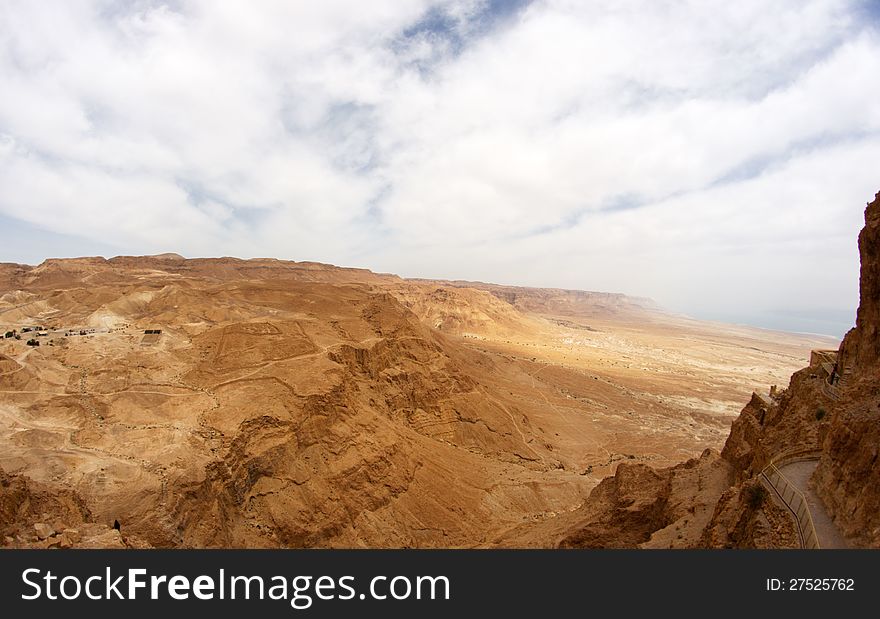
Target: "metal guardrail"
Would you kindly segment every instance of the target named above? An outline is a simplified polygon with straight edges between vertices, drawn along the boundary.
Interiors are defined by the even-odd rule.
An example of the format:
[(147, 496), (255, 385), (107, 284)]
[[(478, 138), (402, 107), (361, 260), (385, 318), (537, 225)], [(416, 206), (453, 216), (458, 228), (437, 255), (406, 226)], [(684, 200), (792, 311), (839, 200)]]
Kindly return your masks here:
[(840, 392), (847, 382), (852, 372), (852, 366), (844, 367), (840, 374), (836, 374), (836, 380), (832, 383), (832, 378), (835, 374), (832, 374), (822, 380), (821, 390), (825, 395), (834, 400), (838, 400), (840, 396)]
[(810, 549), (817, 549), (821, 548), (813, 521), (805, 495), (799, 490), (779, 471), (778, 466), (804, 460), (813, 460), (819, 458), (819, 450), (798, 448), (785, 451), (775, 457), (760, 473), (790, 511), (796, 521), (801, 548)]
[(828, 397), (833, 400), (839, 400), (839, 390), (837, 385), (831, 385), (827, 379), (822, 381), (821, 391)]
[(778, 453), (772, 457), (770, 464), (780, 466), (803, 460), (816, 460), (820, 459), (822, 452), (820, 448), (816, 447), (794, 447)]

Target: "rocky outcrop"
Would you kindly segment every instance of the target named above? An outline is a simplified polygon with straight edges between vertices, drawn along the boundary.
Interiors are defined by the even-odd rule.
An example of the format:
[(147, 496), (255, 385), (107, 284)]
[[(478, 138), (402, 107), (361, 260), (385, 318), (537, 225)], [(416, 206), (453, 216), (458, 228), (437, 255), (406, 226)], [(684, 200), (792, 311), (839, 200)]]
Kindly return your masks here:
[(429, 288), (423, 285), (406, 284), (396, 287), (395, 294), (407, 308), (413, 312), (424, 324), (443, 333), (492, 335), (509, 334), (526, 331), (532, 331), (535, 327), (528, 318), (510, 304), (487, 291), (444, 285)]
[(722, 451), (722, 456), (733, 466), (735, 482), (741, 482), (755, 476), (774, 458), (786, 453), (817, 451), (821, 446), (821, 440), (827, 432), (830, 421), (829, 411), (833, 410), (835, 403), (822, 388), (823, 378), (807, 367), (793, 375), (788, 388), (772, 397), (755, 394), (732, 424), (730, 433)]
[(586, 525), (571, 533), (561, 541), (560, 547), (569, 548), (635, 547), (648, 540), (653, 532), (668, 526), (672, 518), (667, 509), (671, 487), (671, 474), (667, 471), (658, 471), (645, 465), (622, 463), (617, 469), (616, 474), (602, 481), (591, 494), (589, 500), (595, 514)]
[(799, 451), (818, 451), (822, 454), (812, 483), (835, 524), (854, 546), (880, 546), (880, 464), (877, 457), (880, 440), (880, 374), (880, 338), (880, 196), (879, 192), (865, 210), (865, 226), (859, 236), (861, 265), (859, 306), (855, 328), (848, 333), (840, 347), (835, 374), (841, 376), (839, 383), (829, 387), (826, 375), (817, 367), (806, 368), (793, 375), (788, 389), (777, 399), (753, 398), (733, 425), (722, 455), (734, 465), (738, 484), (720, 498), (713, 518), (701, 539), (701, 545), (716, 546), (787, 545), (788, 534), (779, 528), (782, 521), (773, 516), (773, 503), (765, 503), (759, 510), (741, 498), (755, 487), (755, 477), (769, 461)]
[(709, 521), (718, 495), (730, 484), (730, 466), (715, 451), (707, 450), (700, 457), (667, 469), (655, 469), (643, 464), (620, 463), (614, 476), (606, 478), (595, 488), (575, 518), (579, 523), (571, 526), (570, 532), (559, 541), (559, 546), (567, 548), (616, 548), (625, 547), (670, 548), (687, 547)]
[(873, 202), (868, 204), (865, 213), (865, 225), (860, 233), (858, 242), (861, 262), (860, 287), (860, 301), (856, 319), (856, 327), (846, 335), (840, 351), (840, 363), (842, 369), (849, 369), (855, 379), (868, 376), (880, 365), (880, 191)]
[(817, 450), (828, 430), (829, 421), (825, 411), (834, 404), (821, 389), (822, 380), (808, 368), (793, 375), (789, 388), (772, 397), (755, 394), (733, 423), (730, 434), (720, 455), (707, 450), (702, 457), (674, 467), (659, 470), (643, 465), (620, 464), (614, 477), (606, 478), (592, 493), (582, 509), (587, 524), (572, 525), (560, 545), (564, 547), (632, 547), (653, 548), (686, 547), (739, 548), (776, 548), (799, 547), (797, 531), (789, 513), (772, 499), (756, 477), (769, 462), (780, 454)]
[(20, 548), (144, 548), (150, 545), (135, 536), (123, 536), (120, 531), (107, 524), (92, 522), (91, 514), (84, 500), (73, 490), (58, 488), (35, 482), (24, 475), (9, 475), (0, 468), (0, 535), (2, 539), (2, 546)]
[[(789, 388), (780, 397), (769, 404), (761, 398), (753, 398), (733, 425), (722, 455), (734, 465), (739, 484), (721, 497), (712, 521), (701, 539), (703, 546), (746, 546), (778, 539), (774, 544), (785, 545), (785, 535), (780, 532), (768, 503), (761, 510), (764, 517), (757, 517), (753, 508), (739, 498), (754, 485), (754, 477), (770, 460), (797, 451), (821, 451), (821, 456), (812, 483), (835, 524), (854, 546), (880, 547), (880, 409), (880, 229), (880, 196), (879, 192), (865, 210), (865, 226), (859, 236), (861, 265), (860, 284), (860, 301), (855, 328), (847, 334), (839, 350), (836, 372), (841, 378), (838, 384), (829, 387), (826, 376), (817, 368), (807, 368), (793, 375)], [(763, 519), (762, 527), (754, 526)]]
[[(203, 480), (170, 488), (169, 495), (178, 497), (171, 513), (174, 523), (162, 545), (241, 547), (318, 547), (389, 544), (408, 545), (443, 545), (447, 536), (462, 543), (471, 534), (459, 530), (472, 525), (461, 518), (461, 492), (473, 492), (473, 484), (483, 473), (464, 457), (452, 465), (440, 451), (463, 445), (472, 453), (513, 459), (512, 454), (529, 452), (511, 419), (501, 411), (482, 411), (477, 420), (472, 407), (484, 402), (471, 375), (451, 353), (442, 335), (426, 327), (391, 294), (370, 294), (347, 328), (368, 337), (358, 342), (341, 343), (317, 353), (294, 351), (293, 359), (311, 354), (322, 358), (324, 379), (334, 379), (319, 389), (313, 382), (307, 396), (302, 381), (297, 388), (284, 381), (289, 375), (274, 367), (276, 383), (287, 386), (277, 392), (284, 410), (250, 417), (233, 427), (228, 422), (237, 411), (222, 399), (214, 416), (228, 426), (232, 437), (228, 449), (206, 467)], [(268, 376), (216, 383), (225, 371), (216, 354), (230, 347), (229, 328), (217, 336), (197, 338), (198, 358), (205, 360), (186, 379), (218, 392), (257, 380), (265, 398)], [(250, 335), (236, 350), (252, 350), (251, 339), (279, 337), (263, 327), (264, 335)], [(471, 479), (462, 489), (448, 489), (463, 479)], [(427, 524), (435, 520), (446, 521), (442, 530)]]
[(756, 479), (751, 479), (741, 484), (730, 488), (723, 493), (716, 503), (715, 509), (696, 546), (711, 548), (799, 548), (799, 538), (795, 523), (786, 509), (773, 501), (767, 489)]
[(88, 520), (90, 513), (85, 503), (78, 494), (71, 490), (59, 489), (52, 491), (22, 475), (9, 475), (0, 468), (0, 531), (5, 537), (22, 530), (32, 532), (34, 524), (50, 520), (68, 524), (76, 524)]
[[(839, 350), (835, 374), (842, 376), (839, 382), (831, 386), (821, 368), (811, 366), (793, 374), (787, 390), (767, 396), (755, 394), (734, 422), (720, 458), (730, 475), (727, 482), (714, 487), (708, 501), (714, 506), (700, 530), (684, 532), (685, 545), (702, 547), (773, 548), (798, 547), (798, 536), (793, 519), (761, 483), (758, 474), (773, 460), (805, 452), (822, 453), (812, 483), (835, 524), (854, 546), (880, 547), (880, 370), (880, 192), (865, 211), (865, 226), (858, 238), (861, 260), (860, 301), (856, 327), (847, 334)], [(710, 459), (705, 458), (669, 469), (655, 470), (645, 466), (620, 465), (616, 474), (600, 483), (581, 509), (587, 522), (572, 525), (560, 545), (595, 547), (657, 546), (660, 536), (681, 513), (670, 509), (673, 483), (686, 470), (702, 470)]]
[(880, 547), (880, 427), (880, 192), (865, 210), (865, 226), (859, 237), (861, 266), (860, 287), (860, 301), (855, 328), (848, 333), (840, 349), (839, 363), (843, 376), (837, 409), (823, 444), (823, 453), (814, 478), (817, 493), (825, 503), (837, 526), (858, 545)]
[(844, 535), (848, 536), (855, 546), (880, 547), (880, 462), (877, 457), (880, 446), (880, 409), (876, 390), (873, 396), (862, 402), (853, 404), (837, 413), (823, 448), (823, 452), (814, 479), (817, 494), (821, 497), (834, 521)]
[(245, 421), (226, 457), (208, 467), (206, 480), (184, 494), (177, 508), (182, 539), (174, 541), (189, 546), (255, 547), (309, 547), (330, 545), (365, 512), (377, 510), (408, 488), (417, 465), (397, 441), (386, 434), (367, 432), (334, 404), (329, 403), (305, 424), (293, 424), (269, 417)]

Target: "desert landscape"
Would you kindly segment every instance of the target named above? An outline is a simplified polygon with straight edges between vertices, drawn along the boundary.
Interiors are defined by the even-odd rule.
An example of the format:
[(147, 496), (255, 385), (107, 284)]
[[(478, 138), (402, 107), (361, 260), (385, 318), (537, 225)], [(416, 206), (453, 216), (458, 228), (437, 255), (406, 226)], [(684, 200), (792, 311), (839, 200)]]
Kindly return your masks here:
[(477, 608), (505, 617), (557, 615), (577, 609), (650, 616), (692, 608), (701, 614), (827, 616), (876, 605), (880, 514), (880, 1), (416, 0), (269, 2), (190, 0), (0, 1), (0, 606), (13, 616), (57, 615), (69, 603), (93, 619), (133, 612), (175, 616), (197, 606), (204, 613), (336, 617), (344, 610), (391, 617), (472, 616)]
[[(866, 481), (834, 460), (839, 441), (863, 441), (843, 418), (875, 393), (852, 377), (875, 380), (868, 348), (876, 349), (876, 226), (880, 203), (874, 201), (862, 245), (862, 303), (858, 324), (841, 349), (865, 340), (848, 371), (848, 398), (826, 395), (811, 368), (788, 377), (809, 363), (811, 349), (837, 349), (836, 339), (700, 321), (666, 312), (649, 300), (607, 293), (513, 287), (473, 282), (417, 280), (330, 265), (272, 260), (185, 259), (177, 255), (47, 260), (38, 266), (0, 264), (0, 465), (3, 471), (0, 513), (4, 545), (19, 547), (376, 547), (736, 546), (797, 547), (796, 525), (778, 501), (746, 499), (757, 473), (783, 448), (811, 441), (827, 449), (816, 475), (827, 481), (823, 496), (842, 512), (840, 524), (853, 544), (877, 545), (879, 537), (844, 522), (853, 490), (830, 480), (844, 474)], [(855, 511), (875, 522), (862, 496)], [(829, 415), (815, 420), (816, 401)]]

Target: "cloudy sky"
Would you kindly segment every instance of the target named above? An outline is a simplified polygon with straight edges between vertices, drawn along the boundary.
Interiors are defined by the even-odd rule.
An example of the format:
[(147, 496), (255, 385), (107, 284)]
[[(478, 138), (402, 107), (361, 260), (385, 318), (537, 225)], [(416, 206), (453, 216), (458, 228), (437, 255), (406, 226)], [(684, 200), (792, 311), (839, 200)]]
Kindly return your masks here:
[(294, 2), (0, 1), (0, 261), (38, 263), (47, 257), (177, 252), (186, 256), (265, 256), (357, 266), (406, 275), (622, 292), (649, 297), (674, 310), (703, 317), (840, 335), (852, 322), (858, 295), (857, 237), (865, 205), (880, 188), (880, 13), (877, 0), (608, 1), (396, 0)]

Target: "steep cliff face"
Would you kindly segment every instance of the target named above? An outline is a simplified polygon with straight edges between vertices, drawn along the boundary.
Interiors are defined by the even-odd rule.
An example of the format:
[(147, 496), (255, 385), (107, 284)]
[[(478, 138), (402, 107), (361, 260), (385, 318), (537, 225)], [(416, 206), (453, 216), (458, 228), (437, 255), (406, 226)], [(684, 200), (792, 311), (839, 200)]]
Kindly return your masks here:
[(706, 449), (701, 456), (672, 467), (658, 469), (639, 463), (622, 462), (617, 468), (615, 474), (603, 480), (579, 509), (533, 525), (526, 525), (512, 532), (503, 541), (505, 545), (526, 546), (554, 546), (568, 548), (683, 548), (691, 546), (701, 533), (713, 514), (717, 498), (731, 483), (731, 466), (714, 450)]
[(514, 333), (536, 328), (526, 317), (511, 305), (486, 291), (442, 285), (430, 288), (423, 285), (408, 284), (397, 286), (394, 290), (395, 296), (425, 324), (444, 333), (465, 334), (487, 334)]
[(860, 301), (856, 321), (856, 327), (847, 334), (841, 347), (841, 367), (851, 369), (853, 379), (868, 376), (880, 365), (880, 191), (873, 202), (868, 204), (865, 213), (865, 225), (859, 236), (859, 247), (861, 264), (860, 285)]
[(727, 489), (719, 498), (712, 516), (695, 546), (711, 548), (799, 548), (799, 539), (797, 529), (787, 510), (773, 501), (765, 487), (756, 478)]
[(77, 524), (89, 519), (89, 512), (83, 500), (74, 491), (64, 490), (52, 492), (24, 476), (7, 474), (0, 468), (0, 531), (6, 536), (11, 536), (23, 530), (27, 530), (43, 518)]
[(824, 378), (808, 367), (792, 375), (789, 387), (774, 397), (755, 394), (732, 424), (730, 433), (721, 454), (733, 466), (735, 482), (741, 482), (756, 476), (773, 458), (777, 458), (783, 453), (803, 452), (819, 450), (823, 437), (827, 434), (830, 421), (829, 411), (835, 409), (835, 402), (823, 389)]
[(559, 544), (564, 547), (638, 547), (647, 548), (690, 547), (730, 548), (797, 548), (799, 544), (797, 529), (787, 510), (775, 501), (758, 479), (758, 475), (770, 461), (784, 453), (816, 451), (829, 431), (829, 413), (836, 403), (820, 388), (824, 380), (809, 367), (794, 374), (788, 389), (771, 397), (755, 394), (736, 419), (720, 456), (707, 450), (702, 457), (668, 469), (654, 469), (648, 466), (621, 464), (613, 477), (606, 478), (592, 493), (581, 510), (580, 522), (572, 522)]
[[(458, 374), (434, 337), (390, 295), (375, 295), (360, 312), (364, 332), (373, 334), (362, 344), (342, 344), (327, 352), (325, 377), (335, 377), (326, 388), (310, 395), (299, 394), (280, 373), (272, 383), (287, 386), (278, 398), (286, 407), (236, 423), (235, 436), (223, 458), (208, 465), (204, 481), (184, 490), (176, 508), (181, 536), (162, 543), (198, 546), (267, 547), (279, 546), (298, 547), (345, 545), (347, 540), (368, 535), (366, 524), (355, 524), (382, 509), (412, 487), (415, 474), (427, 454), (416, 455), (420, 446), (406, 438), (407, 430), (449, 441), (454, 440), (459, 417), (447, 403), (473, 388), (467, 378)], [(198, 345), (211, 353), (187, 378), (195, 383), (208, 385), (221, 394), (237, 381), (215, 384), (226, 369), (217, 359), (243, 362), (239, 350), (253, 350), (248, 341), (234, 347), (234, 356), (226, 353), (234, 343), (226, 330), (217, 337), (200, 338)], [(304, 346), (283, 356), (316, 355)], [(220, 417), (229, 408), (221, 397)]]
[[(541, 489), (535, 484), (520, 483), (506, 471), (514, 464), (519, 475), (584, 477), (562, 471), (547, 473), (526, 427), (504, 405), (491, 405), (490, 395), (476, 377), (493, 367), (481, 356), (466, 355), (442, 334), (428, 328), (392, 294), (357, 294), (336, 326), (358, 337), (322, 351), (320, 334), (311, 337), (279, 321), (212, 330), (195, 340), (195, 367), (185, 375), (185, 382), (209, 390), (217, 399), (217, 408), (207, 412), (206, 421), (232, 437), (228, 448), (206, 465), (204, 479), (170, 486), (169, 495), (178, 497), (173, 506), (173, 523), (149, 538), (156, 545), (247, 547), (460, 546), (484, 539), (491, 529), (490, 511), (514, 503), (544, 509)], [(247, 355), (260, 345), (277, 352), (282, 361), (242, 377), (237, 364), (252, 363)], [(306, 359), (320, 363), (308, 382), (290, 370)], [(267, 403), (260, 413), (241, 417), (247, 393)], [(253, 341), (269, 338), (268, 345)]]
[(880, 404), (876, 389), (880, 387), (876, 382), (874, 394), (861, 403), (854, 403), (837, 414), (824, 445), (822, 458), (814, 476), (816, 491), (823, 501), (836, 524), (857, 546), (880, 547), (880, 462), (877, 457), (880, 446)]
[[(758, 475), (770, 463), (790, 455), (819, 452), (821, 456), (811, 483), (836, 526), (852, 546), (880, 547), (880, 344), (880, 192), (865, 211), (865, 226), (858, 239), (861, 258), (861, 294), (856, 327), (848, 333), (840, 347), (835, 374), (842, 376), (836, 385), (828, 384), (828, 369), (815, 364), (793, 374), (787, 390), (767, 396), (755, 394), (734, 422), (720, 458), (707, 456), (673, 468), (657, 470), (644, 466), (620, 466), (616, 474), (600, 483), (579, 511), (580, 517), (565, 522), (566, 532), (554, 542), (563, 546), (674, 546), (782, 548), (799, 546), (795, 522), (762, 484)], [(670, 509), (672, 497), (684, 495), (671, 490), (677, 479), (681, 488), (690, 489), (693, 497), (678, 502), (687, 509)], [(710, 467), (727, 471), (728, 477), (704, 488), (701, 481), (709, 478)], [(701, 524), (698, 529), (683, 527), (685, 513)], [(666, 535), (674, 522), (677, 535), (670, 541)], [(694, 518), (702, 506), (703, 518)], [(544, 543), (554, 543), (546, 534)], [(712, 507), (705, 516), (706, 504)]]
[(828, 434), (823, 444), (823, 454), (814, 477), (817, 493), (825, 503), (837, 526), (858, 545), (880, 547), (880, 461), (877, 454), (880, 449), (880, 192), (865, 210), (865, 226), (859, 237), (861, 265), (860, 290), (860, 304), (855, 328), (848, 333), (841, 347), (840, 364), (844, 374), (837, 413), (833, 417)]
[[(848, 333), (840, 347), (835, 373), (841, 376), (839, 384), (830, 388), (820, 367), (810, 367), (793, 374), (789, 388), (777, 399), (753, 398), (733, 425), (722, 455), (733, 464), (738, 484), (720, 498), (716, 512), (701, 540), (701, 544), (710, 546), (727, 545), (747, 546), (757, 544), (784, 545), (784, 534), (775, 541), (766, 525), (761, 531), (737, 524), (755, 520), (753, 507), (735, 497), (744, 493), (754, 477), (772, 458), (798, 451), (821, 451), (820, 461), (811, 482), (834, 524), (854, 546), (880, 547), (880, 463), (877, 458), (880, 445), (880, 300), (880, 196), (879, 192), (865, 210), (865, 226), (859, 236), (861, 266), (860, 283), (860, 301), (855, 328)], [(764, 507), (762, 517), (770, 523), (774, 520), (770, 511)]]
[(820, 461), (811, 482), (835, 525), (854, 546), (880, 547), (880, 463), (877, 458), (880, 447), (880, 309), (880, 196), (880, 192), (865, 210), (865, 226), (859, 236), (861, 266), (860, 283), (860, 301), (855, 328), (847, 334), (839, 350), (836, 372), (842, 376), (838, 385), (830, 388), (819, 368), (807, 368), (793, 375), (789, 388), (777, 399), (768, 402), (756, 396), (734, 423), (722, 454), (734, 465), (740, 485), (721, 498), (716, 512), (701, 541), (705, 545), (749, 545), (760, 539), (764, 543), (773, 540), (762, 533), (733, 525), (748, 518), (749, 509), (732, 498), (772, 459), (793, 451), (821, 450)]

